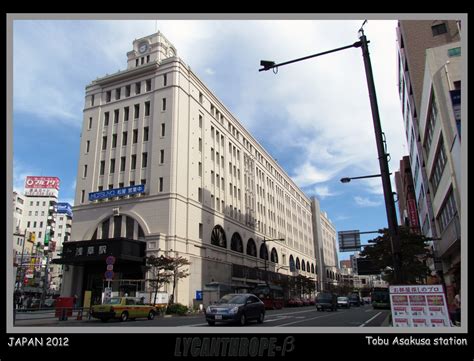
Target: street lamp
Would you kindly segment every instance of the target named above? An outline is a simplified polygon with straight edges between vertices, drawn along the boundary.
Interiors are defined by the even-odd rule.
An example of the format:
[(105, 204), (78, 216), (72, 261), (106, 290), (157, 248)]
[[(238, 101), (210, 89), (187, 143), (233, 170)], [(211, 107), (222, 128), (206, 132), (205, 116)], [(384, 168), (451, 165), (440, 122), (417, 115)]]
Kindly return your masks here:
[(356, 48), (360, 47), (362, 51), (371, 108), (376, 141), (384, 195), (389, 232), (391, 237), (391, 247), (394, 266), (394, 283), (399, 284), (403, 283), (402, 268), (396, 213), (390, 179), (390, 175), (388, 163), (388, 159), (389, 154), (385, 152), (385, 145), (384, 134), (381, 127), (374, 81), (368, 47), (369, 42), (364, 34), (363, 27), (367, 21), (366, 19), (359, 30), (359, 41), (350, 45), (327, 51), (304, 57), (277, 64), (268, 60), (261, 62), (262, 68), (258, 71), (265, 71), (285, 65), (315, 57), (338, 51), (355, 47)]
[(339, 180), (343, 183), (348, 183), (353, 179), (362, 179), (366, 178), (381, 177), (381, 174), (377, 174), (375, 175), (371, 175), (355, 177), (344, 177)]

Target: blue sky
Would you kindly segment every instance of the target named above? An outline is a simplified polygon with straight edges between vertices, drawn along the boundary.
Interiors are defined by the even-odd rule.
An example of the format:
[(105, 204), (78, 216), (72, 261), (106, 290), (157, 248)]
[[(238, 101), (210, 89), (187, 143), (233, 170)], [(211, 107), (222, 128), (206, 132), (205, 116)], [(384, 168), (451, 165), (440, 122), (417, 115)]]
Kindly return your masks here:
[[(277, 72), (258, 72), (261, 59), (281, 62), (348, 45), (358, 41), (358, 34), (363, 18), (356, 20), (55, 20), (15, 20), (13, 38), (13, 182), (15, 190), (22, 192), (25, 176), (30, 175), (56, 176), (60, 178), (60, 200), (73, 204), (78, 160), (85, 86), (93, 80), (126, 68), (126, 53), (131, 50), (133, 40), (160, 31), (175, 45), (178, 54), (236, 117), (271, 154), (308, 196), (316, 196), (338, 231), (354, 229), (369, 231), (385, 227), (387, 223), (380, 178), (357, 180), (345, 185), (339, 182), (340, 177), (379, 174), (379, 168), (369, 100), (361, 50), (354, 48), (282, 67)], [(407, 154), (403, 123), (397, 89), (396, 20), (369, 20), (364, 29), (368, 39), (382, 125), (391, 159), (389, 165), (392, 173), (398, 170), (401, 157)], [(349, 253), (340, 253), (340, 259), (348, 259)], [(363, 235), (361, 240), (366, 241), (375, 235)]]

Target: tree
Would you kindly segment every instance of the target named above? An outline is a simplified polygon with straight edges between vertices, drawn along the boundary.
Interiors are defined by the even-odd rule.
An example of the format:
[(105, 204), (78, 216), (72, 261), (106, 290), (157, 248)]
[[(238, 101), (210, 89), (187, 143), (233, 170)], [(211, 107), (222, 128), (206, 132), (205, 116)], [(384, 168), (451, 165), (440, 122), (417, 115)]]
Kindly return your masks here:
[[(421, 283), (428, 273), (428, 268), (424, 262), (431, 255), (428, 247), (428, 243), (431, 239), (419, 234), (412, 233), (407, 227), (398, 226), (401, 254), (403, 282), (406, 284), (414, 284)], [(390, 235), (388, 229), (383, 229), (383, 234), (370, 241), (373, 245), (365, 247), (360, 255), (369, 259), (373, 264), (383, 275), (384, 280), (392, 285), (394, 279), (392, 250), (391, 249)]]
[(171, 259), (170, 268), (173, 281), (173, 285), (172, 292), (169, 303), (174, 303), (174, 298), (177, 281), (180, 279), (188, 277), (191, 274), (186, 270), (181, 269), (186, 266), (192, 264), (186, 258), (179, 256), (175, 258), (169, 258)]
[(171, 281), (173, 274), (172, 272), (173, 268), (172, 263), (173, 259), (162, 255), (159, 257), (153, 255), (146, 257), (146, 269), (148, 272), (149, 278), (147, 278), (151, 289), (154, 294), (153, 304), (156, 304), (157, 293), (161, 286)]

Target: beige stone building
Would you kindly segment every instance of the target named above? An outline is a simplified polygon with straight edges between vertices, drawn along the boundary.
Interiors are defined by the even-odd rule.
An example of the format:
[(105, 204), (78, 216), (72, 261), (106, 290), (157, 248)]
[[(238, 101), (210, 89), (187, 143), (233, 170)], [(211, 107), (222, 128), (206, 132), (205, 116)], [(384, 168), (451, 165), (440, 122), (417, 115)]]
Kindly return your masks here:
[[(284, 275), (290, 276), (303, 275), (316, 281), (316, 266), (311, 215), (311, 202), (272, 157), (179, 57), (172, 44), (159, 32), (134, 41), (132, 49), (127, 55), (127, 69), (95, 80), (86, 87), (86, 92), (71, 241), (64, 244), (61, 262), (65, 265), (62, 294), (82, 296), (89, 289), (93, 298), (98, 296), (105, 286), (106, 256), (114, 255), (112, 292), (133, 292), (147, 287), (140, 280), (145, 279), (144, 260), (148, 254), (182, 256), (190, 261), (190, 276), (179, 281), (176, 287), (175, 300), (189, 306), (201, 302), (196, 291), (206, 291), (210, 283), (218, 283), (236, 290), (248, 289), (261, 282), (277, 282)], [(169, 293), (172, 287), (171, 283), (163, 289)]]

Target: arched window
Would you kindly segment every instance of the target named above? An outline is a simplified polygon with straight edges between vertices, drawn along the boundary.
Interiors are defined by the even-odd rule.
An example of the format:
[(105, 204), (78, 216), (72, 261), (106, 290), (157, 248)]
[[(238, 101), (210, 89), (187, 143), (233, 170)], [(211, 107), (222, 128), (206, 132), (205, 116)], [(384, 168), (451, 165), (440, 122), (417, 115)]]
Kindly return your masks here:
[(306, 271), (309, 272), (310, 272), (310, 265), (309, 261), (307, 262)]
[(271, 262), (278, 263), (278, 254), (276, 249), (274, 248), (272, 248), (271, 255)]
[(243, 253), (243, 245), (242, 240), (238, 232), (236, 232), (232, 235), (231, 242), (231, 250), (236, 251), (240, 253)]
[(247, 243), (246, 251), (247, 255), (249, 255), (255, 257), (257, 256), (256, 246), (255, 241), (251, 238), (250, 238)]
[(296, 269), (299, 270), (301, 269), (300, 265), (300, 261), (298, 256), (296, 259)]
[(311, 264), (311, 273), (315, 274), (313, 273), (315, 273), (314, 267), (314, 264)]
[(301, 263), (301, 267), (302, 271), (306, 271), (306, 265), (304, 259), (303, 259)]
[(262, 259), (264, 259), (268, 260), (268, 250), (265, 244), (266, 243), (262, 243), (260, 247), (259, 257)]
[(291, 254), (290, 257), (289, 262), (290, 272), (294, 272), (296, 270), (295, 265), (294, 257)]
[(211, 234), (211, 244), (214, 245), (225, 248), (227, 248), (226, 236), (224, 230), (220, 225), (216, 225), (213, 229), (212, 233)]
[[(133, 218), (126, 215), (121, 215), (105, 219), (98, 225), (93, 234), (91, 240), (102, 239), (109, 239), (110, 230), (113, 226), (112, 233), (113, 238), (117, 238), (123, 235), (128, 239), (139, 240), (144, 240), (145, 234), (142, 228), (138, 222)], [(122, 230), (122, 225), (125, 225), (125, 230)], [(123, 222), (123, 217), (125, 217), (125, 222)]]

